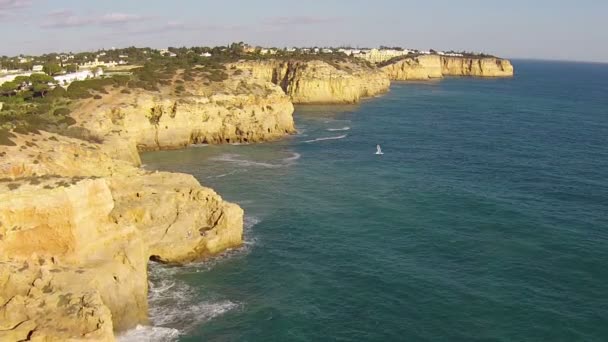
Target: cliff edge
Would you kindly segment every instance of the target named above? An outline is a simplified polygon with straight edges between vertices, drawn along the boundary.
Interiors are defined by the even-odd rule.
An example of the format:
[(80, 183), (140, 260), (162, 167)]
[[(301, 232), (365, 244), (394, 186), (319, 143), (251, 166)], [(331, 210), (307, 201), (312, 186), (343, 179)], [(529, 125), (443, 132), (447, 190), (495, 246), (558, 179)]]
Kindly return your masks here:
[(253, 78), (273, 83), (281, 87), (294, 104), (325, 104), (358, 103), (362, 98), (371, 97), (386, 92), (390, 86), (390, 80), (381, 70), (362, 64), (355, 63), (351, 61), (338, 61), (330, 62), (319, 60), (302, 61), (298, 60), (268, 60), (264, 61), (242, 61), (231, 64), (231, 67), (245, 72)]
[(391, 80), (426, 80), (451, 76), (499, 77), (511, 77), (514, 73), (514, 69), (509, 60), (491, 57), (450, 57), (435, 55), (423, 55), (423, 56), (403, 58), (386, 64), (380, 68)]

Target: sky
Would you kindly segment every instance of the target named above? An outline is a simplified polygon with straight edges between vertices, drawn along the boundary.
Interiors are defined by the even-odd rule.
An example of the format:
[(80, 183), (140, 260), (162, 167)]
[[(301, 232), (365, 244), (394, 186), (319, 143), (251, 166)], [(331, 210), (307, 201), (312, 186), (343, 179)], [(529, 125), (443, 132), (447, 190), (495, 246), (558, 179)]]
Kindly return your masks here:
[(37, 54), (49, 52), (73, 52), (133, 46), (158, 48), (201, 45), (212, 46), (241, 41), (254, 45), (285, 47), (290, 46), (351, 46), (355, 47), (400, 46), (407, 48), (485, 52), (509, 58), (524, 58), (608, 62), (608, 0), (499, 0), (436, 0), (430, 1), (414, 0), (182, 0), (0, 0), (0, 55)]

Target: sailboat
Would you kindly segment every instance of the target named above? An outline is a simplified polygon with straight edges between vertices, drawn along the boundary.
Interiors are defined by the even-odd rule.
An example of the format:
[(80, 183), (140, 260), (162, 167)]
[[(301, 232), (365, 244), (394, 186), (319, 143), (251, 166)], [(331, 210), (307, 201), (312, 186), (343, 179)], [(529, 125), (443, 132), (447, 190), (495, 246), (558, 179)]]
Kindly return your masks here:
[(381, 149), (380, 145), (378, 145), (376, 146), (377, 150), (375, 154), (378, 155), (382, 155), (384, 154)]

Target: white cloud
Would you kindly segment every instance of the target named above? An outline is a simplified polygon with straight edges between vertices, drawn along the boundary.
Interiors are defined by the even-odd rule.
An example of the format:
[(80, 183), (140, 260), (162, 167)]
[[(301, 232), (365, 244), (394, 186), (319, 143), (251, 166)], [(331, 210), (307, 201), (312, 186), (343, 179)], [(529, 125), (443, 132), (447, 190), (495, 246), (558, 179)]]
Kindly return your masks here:
[(64, 28), (88, 26), (94, 25), (115, 26), (124, 25), (149, 19), (148, 17), (132, 14), (115, 12), (101, 15), (79, 15), (69, 10), (64, 9), (51, 12), (47, 15), (47, 19), (41, 26), (45, 28)]

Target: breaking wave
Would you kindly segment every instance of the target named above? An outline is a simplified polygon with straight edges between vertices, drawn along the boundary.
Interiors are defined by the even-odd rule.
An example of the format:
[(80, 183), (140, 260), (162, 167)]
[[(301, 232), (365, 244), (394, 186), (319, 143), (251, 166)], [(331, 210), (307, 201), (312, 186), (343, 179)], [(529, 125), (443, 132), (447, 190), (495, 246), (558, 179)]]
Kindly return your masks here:
[(303, 141), (306, 143), (311, 143), (320, 141), (331, 140), (336, 140), (345, 138), (349, 135), (346, 134), (338, 136), (332, 137), (317, 138), (312, 140)]
[(326, 130), (328, 131), (346, 131), (350, 130), (350, 127), (346, 126), (345, 127), (339, 128), (330, 128)]
[[(291, 164), (300, 158), (300, 154), (296, 153), (292, 153), (290, 157), (284, 158), (280, 160), (280, 163), (276, 163), (262, 162), (245, 159), (242, 159), (241, 155), (237, 154), (223, 154), (219, 156), (211, 158), (211, 160), (232, 163), (244, 167), (254, 167), (275, 168), (279, 168), (292, 165)], [(229, 174), (221, 175), (219, 176), (224, 176)]]
[(134, 342), (138, 341), (161, 342), (173, 342), (178, 340), (180, 336), (189, 332), (206, 322), (229, 311), (239, 308), (241, 304), (226, 300), (215, 300), (211, 298), (201, 298), (200, 291), (177, 277), (184, 274), (206, 272), (218, 263), (239, 254), (248, 253), (256, 242), (250, 230), (262, 220), (252, 216), (244, 216), (244, 244), (240, 248), (226, 251), (216, 258), (204, 262), (194, 263), (181, 267), (175, 267), (164, 265), (154, 262), (150, 262), (148, 267), (149, 285), (149, 316), (152, 326), (138, 326), (118, 336), (118, 342)]

